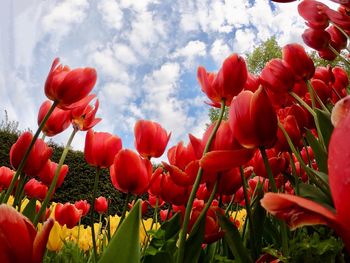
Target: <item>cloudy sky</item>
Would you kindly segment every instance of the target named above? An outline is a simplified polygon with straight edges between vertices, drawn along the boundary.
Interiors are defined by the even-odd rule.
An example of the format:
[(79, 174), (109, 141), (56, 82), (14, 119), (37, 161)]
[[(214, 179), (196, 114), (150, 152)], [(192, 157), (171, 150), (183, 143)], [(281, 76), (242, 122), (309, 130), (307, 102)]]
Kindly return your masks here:
[[(202, 102), (206, 100), (196, 80), (196, 70), (199, 65), (205, 66), (208, 70), (215, 71), (219, 68), (224, 58), (233, 52), (243, 55), (274, 34), (281, 45), (291, 42), (301, 42), (300, 36), (304, 29), (304, 23), (297, 13), (297, 2), (288, 4), (273, 4), (267, 0), (181, 0), (177, 1), (165, 0), (1, 0), (0, 5), (0, 121), (4, 118), (6, 109), (10, 120), (18, 121), (21, 129), (37, 130), (37, 112), (42, 102), (46, 99), (43, 86), (54, 57), (60, 57), (62, 63), (74, 68), (88, 66), (96, 68), (98, 75), (98, 81), (93, 91), (101, 102), (97, 116), (103, 119), (94, 130), (111, 132), (122, 137), (124, 147), (133, 148), (133, 126), (137, 119), (150, 119), (158, 122), (172, 133), (170, 146), (181, 140), (188, 141), (187, 134), (201, 135), (208, 120), (207, 112), (209, 107)], [(83, 149), (85, 133), (80, 131), (72, 144), (75, 149)], [(60, 144), (64, 144), (71, 131), (67, 130), (62, 134), (52, 139)]]

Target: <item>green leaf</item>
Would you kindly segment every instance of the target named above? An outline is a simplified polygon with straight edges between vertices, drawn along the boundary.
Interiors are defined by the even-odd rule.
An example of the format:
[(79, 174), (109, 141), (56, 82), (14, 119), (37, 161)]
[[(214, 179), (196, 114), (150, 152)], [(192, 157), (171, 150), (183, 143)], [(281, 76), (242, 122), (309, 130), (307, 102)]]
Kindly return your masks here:
[(232, 223), (228, 218), (220, 214), (218, 214), (219, 221), (220, 225), (223, 229), (225, 231), (225, 235), (224, 238), (235, 257), (235, 262), (242, 263), (251, 263), (253, 262), (249, 255), (249, 253), (245, 247), (244, 246), (242, 242), (240, 234), (238, 230)]
[(320, 131), (322, 134), (324, 141), (326, 150), (327, 148), (328, 150), (328, 146), (330, 139), (332, 133), (334, 128), (331, 122), (330, 118), (330, 114), (326, 112), (319, 109), (315, 109), (315, 110), (317, 117), (319, 123)]
[(99, 263), (107, 263), (111, 262), (126, 263), (140, 263), (140, 240), (139, 235), (141, 214), (140, 203), (139, 199), (136, 204), (130, 212), (126, 219), (123, 222), (120, 227), (112, 238), (110, 243), (100, 258)]
[(36, 214), (36, 199), (34, 198), (29, 201), (27, 205), (23, 211), (23, 215), (27, 217), (30, 221), (33, 221)]
[(199, 258), (201, 250), (202, 250), (201, 246), (204, 240), (205, 228), (205, 217), (203, 217), (199, 223), (198, 227), (191, 232), (188, 239), (187, 239), (185, 247), (185, 251), (184, 262), (187, 263), (198, 262), (198, 258)]
[(319, 188), (315, 186), (310, 184), (300, 183), (299, 186), (299, 195), (303, 197), (314, 201), (322, 205), (326, 206), (331, 209), (335, 209), (332, 207), (332, 203), (329, 199)]
[(328, 173), (328, 167), (327, 165), (328, 155), (321, 143), (319, 142), (311, 132), (312, 131), (308, 130), (306, 132), (306, 138), (313, 151), (316, 162), (318, 166), (319, 170), (325, 173)]

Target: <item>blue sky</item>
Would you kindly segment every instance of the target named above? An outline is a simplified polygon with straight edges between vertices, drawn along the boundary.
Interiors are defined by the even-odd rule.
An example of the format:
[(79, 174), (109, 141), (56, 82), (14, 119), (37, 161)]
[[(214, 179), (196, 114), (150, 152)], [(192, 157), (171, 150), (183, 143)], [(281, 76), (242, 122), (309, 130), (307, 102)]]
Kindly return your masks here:
[[(196, 70), (199, 65), (203, 65), (209, 70), (216, 71), (220, 66), (224, 58), (233, 52), (245, 54), (272, 35), (276, 35), (278, 42), (282, 45), (292, 42), (301, 42), (300, 36), (304, 29), (304, 23), (297, 13), (297, 2), (288, 4), (272, 4), (267, 0), (248, 1), (244, 0), (181, 0), (177, 1), (167, 0), (38, 0), (1, 0), (0, 8), (0, 120), (4, 119), (4, 109), (8, 112), (10, 120), (18, 121), (21, 129), (36, 130), (37, 112), (42, 102), (46, 99), (43, 87), (50, 65), (55, 57), (60, 57), (62, 63), (74, 68), (88, 66), (96, 68), (98, 75), (98, 80), (93, 92), (97, 94), (100, 101), (100, 109), (96, 115), (104, 120), (93, 129), (119, 135), (123, 140), (124, 147), (133, 148), (133, 127), (136, 120), (141, 118), (155, 120), (173, 134), (169, 146), (173, 145), (180, 140), (188, 141), (187, 134), (192, 133), (198, 136), (202, 134), (208, 119), (207, 113), (209, 107), (202, 102), (206, 100), (196, 80)], [(73, 147), (82, 151), (85, 133), (81, 131), (74, 140)], [(71, 131), (68, 130), (52, 139), (60, 144), (65, 142)]]

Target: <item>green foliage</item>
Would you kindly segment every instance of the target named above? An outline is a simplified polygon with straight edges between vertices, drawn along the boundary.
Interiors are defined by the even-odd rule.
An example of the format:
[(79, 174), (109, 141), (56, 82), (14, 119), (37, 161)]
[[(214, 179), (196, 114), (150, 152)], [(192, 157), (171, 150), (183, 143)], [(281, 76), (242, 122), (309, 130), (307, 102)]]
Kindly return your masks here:
[(136, 263), (140, 262), (141, 257), (140, 252), (140, 239), (139, 234), (141, 215), (141, 210), (140, 201), (139, 199), (126, 218), (122, 223), (120, 227), (112, 238), (110, 243), (102, 255), (98, 262), (101, 263), (113, 262), (116, 261), (120, 263)]
[(282, 53), (281, 48), (278, 44), (275, 37), (273, 35), (272, 37), (268, 39), (264, 42), (254, 49), (252, 53), (246, 55), (246, 59), (247, 65), (249, 72), (253, 73), (254, 74), (260, 74), (260, 73), (264, 67), (267, 62), (274, 58), (280, 58), (282, 57)]
[[(316, 227), (304, 228), (297, 230), (297, 234), (294, 238), (290, 240), (290, 253), (289, 257), (291, 262), (320, 262), (324, 263), (341, 262), (345, 260), (341, 260), (341, 252), (343, 248), (343, 244), (341, 240), (333, 236), (333, 232), (327, 228), (323, 227)], [(312, 233), (307, 232), (311, 229)]]
[(65, 242), (65, 244), (62, 248), (58, 253), (49, 251), (47, 253), (44, 257), (43, 259), (43, 263), (88, 263), (93, 262), (92, 257), (92, 253), (84, 253), (75, 243), (71, 242)]

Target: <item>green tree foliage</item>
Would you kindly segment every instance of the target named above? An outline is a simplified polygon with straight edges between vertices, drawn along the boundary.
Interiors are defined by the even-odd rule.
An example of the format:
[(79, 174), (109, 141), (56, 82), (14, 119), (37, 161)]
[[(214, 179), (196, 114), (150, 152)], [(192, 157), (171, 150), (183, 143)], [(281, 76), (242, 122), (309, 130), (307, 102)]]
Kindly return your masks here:
[(281, 48), (278, 44), (275, 37), (273, 36), (264, 42), (263, 42), (252, 51), (252, 53), (246, 54), (246, 57), (247, 67), (249, 71), (250, 72), (256, 75), (260, 74), (260, 73), (264, 67), (267, 62), (274, 58), (280, 58), (282, 57), (282, 53)]

